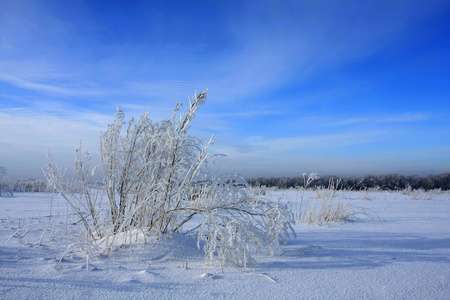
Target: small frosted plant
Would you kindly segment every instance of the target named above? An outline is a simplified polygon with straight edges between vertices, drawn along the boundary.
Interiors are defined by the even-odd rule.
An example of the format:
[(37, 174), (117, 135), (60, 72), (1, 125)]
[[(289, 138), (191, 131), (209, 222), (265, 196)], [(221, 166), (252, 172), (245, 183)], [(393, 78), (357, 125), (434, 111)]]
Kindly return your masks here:
[(300, 204), (298, 204), (298, 199), (297, 197), (295, 205), (296, 217), (295, 215), (296, 220), (300, 220), (302, 218), (304, 202), (304, 196), (305, 190), (309, 188), (312, 183), (320, 178), (318, 174), (314, 172), (308, 175), (305, 173), (302, 174), (303, 180), (303, 186), (301, 187), (301, 191)]
[(340, 181), (330, 178), (329, 183), (327, 188), (319, 187), (316, 190), (317, 197), (322, 202), (317, 207), (309, 203), (303, 204), (303, 195), (301, 201), (300, 208), (297, 214), (296, 219), (297, 223), (305, 223), (318, 225), (331, 223), (335, 222), (339, 223), (349, 221), (355, 217), (355, 212), (345, 203), (343, 203), (341, 199), (336, 202), (336, 193), (339, 189)]

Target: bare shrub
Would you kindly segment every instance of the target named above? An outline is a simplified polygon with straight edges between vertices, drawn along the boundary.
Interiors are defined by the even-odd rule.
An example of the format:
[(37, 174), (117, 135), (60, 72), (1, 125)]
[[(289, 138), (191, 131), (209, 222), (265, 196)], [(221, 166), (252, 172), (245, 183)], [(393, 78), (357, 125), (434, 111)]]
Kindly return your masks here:
[[(109, 252), (129, 233), (137, 231), (155, 236), (166, 235), (178, 232), (195, 234), (199, 241), (205, 241), (204, 251), (207, 261), (218, 260), (223, 266), (227, 261), (236, 264), (244, 264), (251, 261), (250, 250), (266, 248), (269, 252), (293, 232), (291, 225), (294, 219), (289, 206), (254, 196), (245, 180), (238, 176), (216, 176), (209, 174), (207, 166), (209, 155), (207, 150), (214, 143), (212, 138), (205, 143), (189, 134), (190, 124), (199, 108), (206, 101), (206, 90), (193, 98), (185, 112), (179, 113), (181, 104), (177, 105), (170, 119), (159, 122), (153, 122), (146, 113), (135, 123), (133, 119), (126, 122), (124, 113), (118, 107), (114, 121), (101, 136), (101, 148), (102, 190), (107, 201), (99, 201), (101, 193), (93, 188), (88, 179), (95, 171), (89, 164), (89, 155), (78, 149), (75, 164), (75, 173), (78, 179), (79, 192), (75, 193), (70, 190), (63, 173), (50, 157), (45, 173), (48, 180), (67, 201), (83, 223), (87, 239)], [(183, 230), (186, 224), (191, 224), (187, 230)]]

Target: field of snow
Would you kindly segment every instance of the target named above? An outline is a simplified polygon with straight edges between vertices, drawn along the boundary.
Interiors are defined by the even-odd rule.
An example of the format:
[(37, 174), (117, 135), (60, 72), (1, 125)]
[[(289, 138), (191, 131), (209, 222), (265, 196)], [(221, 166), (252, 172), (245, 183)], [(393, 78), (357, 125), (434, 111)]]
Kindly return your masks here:
[[(295, 224), (296, 237), (289, 240), (273, 257), (256, 254), (257, 263), (247, 267), (245, 273), (241, 265), (222, 268), (218, 265), (204, 266), (203, 255), (194, 239), (181, 235), (160, 239), (148, 238), (146, 243), (136, 243), (124, 246), (108, 258), (71, 251), (68, 245), (79, 240), (71, 234), (81, 228), (61, 197), (42, 193), (17, 194), (11, 198), (0, 198), (0, 299), (256, 299), (450, 299), (450, 192), (413, 192), (409, 193), (373, 191), (369, 192), (342, 192), (335, 196), (357, 211), (365, 210), (355, 221), (339, 224), (334, 223), (321, 226)], [(270, 191), (270, 197), (291, 202), (293, 210), (297, 208), (303, 195), (304, 205), (320, 205), (315, 191)]]

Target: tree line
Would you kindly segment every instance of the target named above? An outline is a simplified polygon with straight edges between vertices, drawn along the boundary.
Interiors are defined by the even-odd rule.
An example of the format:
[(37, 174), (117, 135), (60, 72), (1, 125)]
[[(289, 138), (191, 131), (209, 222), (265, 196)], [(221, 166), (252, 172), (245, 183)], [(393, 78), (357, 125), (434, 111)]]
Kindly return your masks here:
[(5, 178), (0, 178), (0, 196), (12, 196), (18, 192), (44, 192), (51, 191), (48, 186), (47, 182), (42, 180), (29, 179), (25, 180), (24, 179), (16, 180), (12, 180)]
[[(339, 181), (339, 188), (350, 190), (363, 190), (370, 189), (393, 190), (401, 190), (409, 188), (416, 190), (420, 189), (427, 190), (439, 189), (444, 190), (450, 190), (450, 172), (433, 175), (424, 176), (412, 175), (391, 174), (383, 175), (369, 175), (357, 177), (342, 177), (330, 175), (322, 176), (311, 183), (308, 186), (312, 188), (323, 187), (327, 188), (331, 179), (335, 182)], [(0, 177), (0, 196), (11, 196), (15, 193), (20, 192), (47, 192), (54, 190), (48, 186), (47, 181), (31, 179), (10, 180), (5, 177)], [(287, 177), (282, 176), (278, 177), (254, 177), (245, 179), (253, 187), (258, 187), (262, 186), (271, 187), (275, 187), (280, 189), (299, 188), (305, 185), (307, 177), (301, 176)]]
[[(357, 177), (343, 177), (330, 175), (322, 176), (308, 185), (312, 188), (323, 187), (327, 188), (332, 179), (335, 185), (339, 181), (339, 188), (350, 190), (363, 190), (370, 189), (393, 190), (401, 190), (409, 188), (416, 190), (420, 189), (427, 190), (439, 189), (444, 190), (450, 190), (450, 172), (426, 176), (393, 174), (381, 175), (369, 175)], [(279, 189), (299, 188), (305, 186), (307, 176), (302, 175), (291, 177), (257, 177), (247, 178), (247, 182), (253, 187), (258, 187), (263, 186), (281, 188)]]
[[(343, 177), (330, 175), (322, 176), (312, 182), (309, 187), (313, 188), (322, 187), (328, 188), (330, 181), (339, 182), (339, 188), (358, 191), (369, 189), (394, 190), (403, 190), (409, 188), (416, 190), (420, 189), (429, 190), (440, 189), (446, 191), (450, 190), (450, 172), (433, 175), (424, 176), (412, 175), (391, 174), (383, 175), (369, 175), (357, 177)], [(32, 179), (8, 180), (5, 178), (0, 178), (0, 196), (11, 196), (15, 193), (32, 192), (43, 192), (52, 191), (53, 189), (48, 187), (47, 181)], [(305, 185), (307, 177), (301, 176), (287, 177), (281, 176), (279, 177), (257, 177), (247, 178), (247, 182), (253, 187), (258, 187), (262, 186), (271, 187), (275, 187), (280, 189), (299, 188)]]

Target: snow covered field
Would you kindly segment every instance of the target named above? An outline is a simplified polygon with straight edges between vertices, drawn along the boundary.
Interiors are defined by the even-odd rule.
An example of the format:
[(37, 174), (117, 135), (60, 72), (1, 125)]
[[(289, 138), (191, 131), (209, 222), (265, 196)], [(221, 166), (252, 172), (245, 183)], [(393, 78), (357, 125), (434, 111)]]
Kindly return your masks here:
[[(79, 225), (73, 225), (75, 217), (69, 213), (67, 205), (59, 196), (39, 193), (17, 194), (12, 198), (0, 198), (0, 299), (7, 299), (373, 299), (450, 299), (450, 192), (414, 192), (410, 193), (373, 191), (369, 192), (347, 192), (336, 195), (354, 208), (365, 208), (367, 213), (354, 222), (321, 226), (298, 224), (294, 227), (297, 235), (271, 257), (260, 254), (256, 255), (258, 262), (247, 267), (246, 273), (241, 267), (204, 266), (203, 251), (197, 248), (196, 240), (176, 234), (171, 239), (147, 240), (147, 244), (131, 244), (119, 249), (110, 257), (89, 257), (84, 253), (65, 251), (68, 244), (75, 242), (72, 233), (80, 229)], [(270, 191), (270, 197), (291, 202), (294, 210), (298, 206), (302, 191)], [(303, 195), (310, 205), (319, 205), (315, 192), (307, 191)]]

